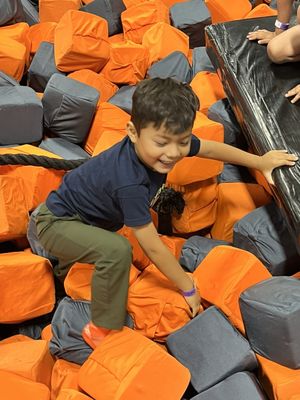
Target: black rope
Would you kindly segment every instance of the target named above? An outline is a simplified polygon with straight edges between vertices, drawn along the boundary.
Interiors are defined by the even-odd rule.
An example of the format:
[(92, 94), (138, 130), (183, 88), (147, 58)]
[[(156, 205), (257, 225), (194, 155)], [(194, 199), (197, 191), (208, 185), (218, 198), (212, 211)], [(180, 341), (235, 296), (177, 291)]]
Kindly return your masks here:
[(32, 155), (26, 154), (0, 154), (0, 165), (26, 165), (43, 167), (48, 169), (65, 170), (70, 170), (75, 168), (79, 166), (88, 160), (88, 159), (67, 160), (63, 159), (53, 158), (45, 156)]

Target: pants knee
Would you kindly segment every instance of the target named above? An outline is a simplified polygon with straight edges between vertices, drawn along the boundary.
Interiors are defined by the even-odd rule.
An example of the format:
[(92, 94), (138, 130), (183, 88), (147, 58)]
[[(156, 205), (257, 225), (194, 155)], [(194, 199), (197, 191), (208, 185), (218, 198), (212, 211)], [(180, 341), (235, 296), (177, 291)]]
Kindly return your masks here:
[(125, 266), (127, 265), (127, 266), (131, 264), (132, 258), (132, 249), (129, 241), (124, 237), (120, 235), (116, 235), (109, 245), (110, 246), (106, 248), (103, 255), (102, 251), (103, 249), (100, 250), (103, 258), (109, 260), (116, 264), (121, 264)]
[(118, 253), (120, 259), (124, 261), (125, 259), (130, 264), (132, 260), (132, 248), (130, 242), (124, 237), (120, 235), (118, 236), (120, 236), (117, 241), (117, 245), (116, 250)]

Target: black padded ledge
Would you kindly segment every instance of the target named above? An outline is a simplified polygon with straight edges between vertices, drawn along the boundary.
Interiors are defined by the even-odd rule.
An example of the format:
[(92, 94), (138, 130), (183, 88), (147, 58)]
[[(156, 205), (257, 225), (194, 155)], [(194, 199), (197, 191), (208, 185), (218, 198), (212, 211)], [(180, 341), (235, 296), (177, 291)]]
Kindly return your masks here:
[[(206, 40), (208, 54), (217, 70), (224, 86), (225, 92), (249, 144), (255, 153), (261, 155), (272, 149), (285, 149), (300, 156), (300, 101), (293, 105), (284, 95), (288, 90), (300, 83), (300, 63), (289, 63), (278, 65), (274, 64), (268, 59), (266, 47), (250, 41), (246, 37), (248, 32), (258, 29), (274, 30), (274, 17), (241, 20), (206, 26)], [(273, 187), (274, 197), (286, 216), (299, 245), (300, 237), (300, 161), (294, 168), (284, 167), (275, 170), (273, 176), (276, 187)]]

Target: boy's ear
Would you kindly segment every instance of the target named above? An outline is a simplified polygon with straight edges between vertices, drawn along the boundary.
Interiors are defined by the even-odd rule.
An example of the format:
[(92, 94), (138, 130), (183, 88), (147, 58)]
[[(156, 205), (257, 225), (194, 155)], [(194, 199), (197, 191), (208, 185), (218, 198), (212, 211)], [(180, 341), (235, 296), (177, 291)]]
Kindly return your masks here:
[(136, 143), (138, 136), (136, 129), (132, 121), (129, 121), (126, 126), (126, 130), (127, 134), (130, 139), (132, 143)]

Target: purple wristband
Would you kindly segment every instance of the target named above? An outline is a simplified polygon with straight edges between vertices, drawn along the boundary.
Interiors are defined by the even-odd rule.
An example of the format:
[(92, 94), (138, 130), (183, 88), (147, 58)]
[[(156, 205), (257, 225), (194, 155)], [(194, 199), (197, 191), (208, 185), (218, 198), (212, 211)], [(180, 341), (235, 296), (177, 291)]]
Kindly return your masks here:
[(187, 291), (182, 291), (181, 289), (181, 294), (185, 297), (190, 297), (196, 294), (196, 287), (194, 286), (191, 290)]

